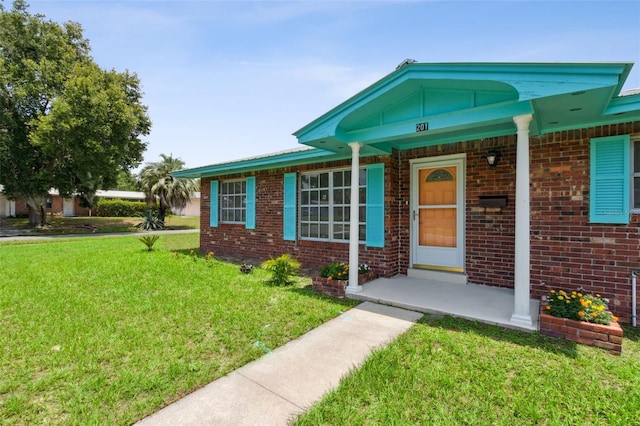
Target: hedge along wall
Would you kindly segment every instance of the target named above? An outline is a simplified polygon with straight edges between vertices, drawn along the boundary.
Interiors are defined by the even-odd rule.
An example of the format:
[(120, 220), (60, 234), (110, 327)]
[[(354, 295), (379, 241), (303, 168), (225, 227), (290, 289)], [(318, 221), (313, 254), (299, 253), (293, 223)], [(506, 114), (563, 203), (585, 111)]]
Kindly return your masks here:
[[(213, 251), (216, 256), (234, 258), (255, 263), (287, 253), (297, 258), (305, 268), (316, 270), (325, 265), (335, 261), (348, 262), (349, 242), (330, 242), (301, 240), (297, 231), (297, 241), (287, 241), (283, 239), (284, 177), (286, 173), (297, 172), (297, 183), (299, 187), (300, 172), (342, 168), (350, 168), (350, 160), (321, 163), (298, 167), (264, 171), (251, 174), (237, 174), (201, 179), (201, 219), (200, 248), (203, 253)], [(256, 176), (256, 229), (246, 229), (244, 224), (231, 224), (219, 222), (217, 227), (210, 227), (210, 180), (222, 181), (246, 178), (250, 176)], [(397, 253), (393, 244), (380, 248), (367, 247), (361, 243), (360, 248), (360, 263), (367, 263), (382, 275), (390, 276), (397, 267)], [(393, 175), (389, 166), (390, 156), (370, 157), (361, 159), (361, 166), (376, 163), (385, 163), (385, 183), (390, 181)], [(299, 190), (296, 196), (296, 213), (299, 221)]]

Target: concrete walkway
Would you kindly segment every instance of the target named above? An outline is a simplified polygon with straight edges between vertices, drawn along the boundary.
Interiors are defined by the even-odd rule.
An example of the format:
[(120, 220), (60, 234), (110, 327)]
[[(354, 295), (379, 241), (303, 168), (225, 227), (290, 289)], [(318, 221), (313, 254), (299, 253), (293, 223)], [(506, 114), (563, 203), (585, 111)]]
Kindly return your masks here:
[(285, 425), (297, 415), (302, 413), (329, 391), (337, 386), (343, 377), (363, 362), (374, 349), (383, 347), (412, 326), (423, 314), (403, 309), (364, 302), (297, 339), (193, 393), (137, 423), (141, 426), (160, 425)]
[(199, 229), (171, 230), (148, 231), (132, 232), (100, 233), (61, 234), (49, 235), (38, 234), (24, 235), (26, 230), (20, 230), (0, 229), (0, 242), (9, 241), (19, 241), (42, 240), (60, 239), (79, 238), (102, 237), (137, 236), (137, 237), (149, 234), (157, 234), (161, 235), (168, 234), (199, 233)]

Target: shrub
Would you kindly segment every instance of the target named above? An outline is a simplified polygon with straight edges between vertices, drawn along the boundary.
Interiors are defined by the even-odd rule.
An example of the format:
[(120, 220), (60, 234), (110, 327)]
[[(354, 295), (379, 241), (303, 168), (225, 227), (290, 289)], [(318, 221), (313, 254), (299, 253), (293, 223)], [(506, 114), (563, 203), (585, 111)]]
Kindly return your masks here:
[(608, 310), (608, 300), (602, 297), (598, 294), (584, 294), (581, 288), (568, 294), (563, 290), (551, 290), (548, 296), (544, 312), (551, 315), (574, 320), (600, 324), (609, 324), (610, 322), (619, 320)]
[(158, 239), (159, 239), (159, 235), (148, 235), (141, 238), (140, 237), (140, 241), (144, 243), (147, 247), (149, 252), (153, 250), (153, 246)]
[[(332, 264), (325, 266), (320, 269), (319, 276), (326, 278), (340, 280), (347, 280), (349, 275), (349, 265), (343, 262), (333, 262)], [(370, 268), (367, 264), (361, 264), (358, 269), (358, 273), (363, 274), (369, 272)]]
[(301, 264), (288, 254), (284, 254), (276, 258), (272, 258), (262, 263), (262, 268), (271, 272), (272, 276), (268, 283), (275, 285), (288, 285), (293, 284), (292, 277), (296, 276)]
[(100, 199), (97, 204), (97, 215), (103, 217), (133, 217), (143, 215), (149, 208), (145, 202), (114, 199)]
[(159, 230), (164, 228), (164, 222), (157, 217), (152, 210), (149, 210), (143, 214), (143, 220), (136, 225), (139, 229), (146, 230)]

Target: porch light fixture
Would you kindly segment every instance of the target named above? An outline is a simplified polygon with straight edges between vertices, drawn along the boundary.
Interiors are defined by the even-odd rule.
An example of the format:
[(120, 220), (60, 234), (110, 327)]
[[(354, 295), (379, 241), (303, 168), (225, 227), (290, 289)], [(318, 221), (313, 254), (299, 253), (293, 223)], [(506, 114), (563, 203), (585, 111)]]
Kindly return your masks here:
[(485, 157), (488, 165), (491, 167), (495, 167), (497, 165), (498, 159), (500, 155), (497, 151), (489, 151)]

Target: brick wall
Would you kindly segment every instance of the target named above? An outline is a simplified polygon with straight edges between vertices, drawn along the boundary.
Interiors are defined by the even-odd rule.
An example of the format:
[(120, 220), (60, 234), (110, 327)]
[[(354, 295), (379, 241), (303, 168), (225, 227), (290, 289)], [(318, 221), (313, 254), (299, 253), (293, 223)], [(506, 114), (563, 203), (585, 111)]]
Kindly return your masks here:
[[(296, 257), (306, 269), (315, 270), (334, 261), (348, 262), (349, 242), (324, 242), (300, 240), (294, 241), (283, 241), (283, 184), (284, 174), (295, 171), (299, 172), (350, 167), (350, 160), (314, 164), (295, 168), (287, 168), (258, 172), (254, 174), (238, 174), (216, 177), (219, 181), (242, 178), (252, 175), (256, 176), (256, 230), (246, 230), (244, 224), (231, 224), (219, 223), (218, 227), (209, 227), (210, 195), (210, 178), (203, 178), (201, 184), (201, 227), (200, 242), (202, 252), (213, 251), (218, 257), (231, 257), (239, 260), (257, 263), (269, 258), (288, 253)], [(383, 248), (369, 248), (361, 244), (360, 249), (360, 263), (367, 263), (381, 275), (390, 276), (395, 269), (398, 261), (397, 251), (392, 246)], [(385, 162), (386, 182), (392, 182), (392, 169), (389, 165), (390, 157), (369, 157), (361, 159), (361, 165)], [(392, 239), (392, 226), (388, 226), (385, 238)], [(393, 218), (389, 213), (384, 220), (390, 224)]]

